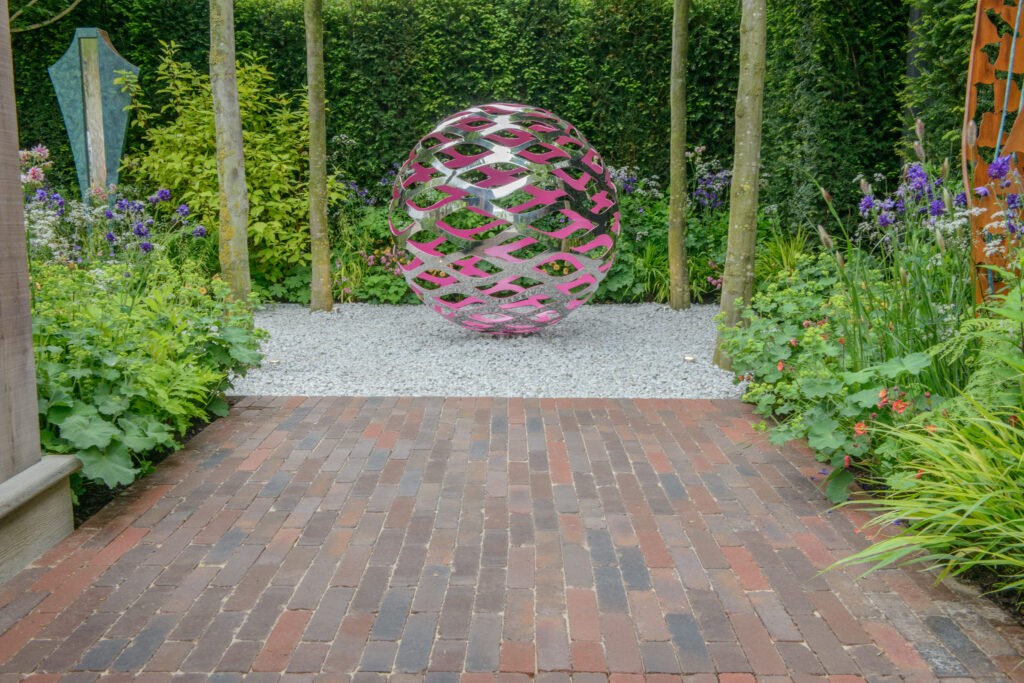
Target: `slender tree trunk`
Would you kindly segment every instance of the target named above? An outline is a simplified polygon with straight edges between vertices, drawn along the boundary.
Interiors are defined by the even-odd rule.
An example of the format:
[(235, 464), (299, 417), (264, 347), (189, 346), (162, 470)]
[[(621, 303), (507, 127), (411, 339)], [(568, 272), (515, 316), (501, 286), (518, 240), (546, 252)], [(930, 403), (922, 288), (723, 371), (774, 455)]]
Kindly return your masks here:
[(0, 241), (4, 245), (0, 252), (0, 483), (35, 464), (40, 458), (40, 451), (28, 272), (22, 195), (17, 158), (18, 139), (7, 0), (0, 0), (0, 146), (4, 158), (0, 162)]
[(216, 133), (217, 161), (219, 185), (219, 257), (222, 273), (230, 286), (233, 298), (246, 301), (251, 290), (247, 242), (249, 207), (246, 179), (242, 129), (237, 82), (234, 37), (233, 0), (210, 0), (210, 74)]
[[(730, 215), (726, 263), (724, 268), (721, 306), (724, 326), (735, 326), (739, 319), (739, 307), (751, 301), (754, 284), (754, 266), (758, 209), (758, 188), (762, 131), (762, 112), (765, 72), (766, 30), (766, 0), (743, 0), (740, 36), (739, 80), (735, 114), (735, 149), (733, 173), (730, 195)], [(725, 369), (731, 369), (731, 360), (722, 352), (720, 334), (714, 354), (714, 363)]]
[(688, 43), (688, 21), (690, 9), (690, 0), (674, 0), (670, 98), (671, 125), (670, 144), (670, 193), (668, 239), (670, 274), (670, 304), (673, 311), (691, 307), (686, 242), (687, 187), (686, 142), (687, 105), (686, 96), (686, 78)]
[(309, 217), (311, 244), (312, 272), (310, 310), (330, 311), (333, 306), (333, 297), (331, 289), (330, 254), (327, 220), (326, 123), (322, 0), (304, 0), (304, 18), (306, 33), (308, 95), (309, 129)]

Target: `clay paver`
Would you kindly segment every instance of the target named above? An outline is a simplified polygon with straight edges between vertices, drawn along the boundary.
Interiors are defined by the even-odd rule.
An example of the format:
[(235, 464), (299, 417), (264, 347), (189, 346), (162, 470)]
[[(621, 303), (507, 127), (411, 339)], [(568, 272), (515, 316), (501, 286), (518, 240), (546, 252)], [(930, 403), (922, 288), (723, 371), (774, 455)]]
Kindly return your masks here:
[(41, 680), (93, 680), (107, 675), (136, 680), (276, 680), (525, 682), (754, 681), (1024, 680), (1024, 628), (970, 589), (912, 570), (886, 569), (859, 579), (859, 569), (819, 571), (868, 543), (862, 511), (832, 511), (820, 490), (821, 468), (801, 445), (770, 446), (748, 407), (738, 401), (674, 400), (245, 397), (175, 454), (0, 590), (0, 682), (43, 673)]

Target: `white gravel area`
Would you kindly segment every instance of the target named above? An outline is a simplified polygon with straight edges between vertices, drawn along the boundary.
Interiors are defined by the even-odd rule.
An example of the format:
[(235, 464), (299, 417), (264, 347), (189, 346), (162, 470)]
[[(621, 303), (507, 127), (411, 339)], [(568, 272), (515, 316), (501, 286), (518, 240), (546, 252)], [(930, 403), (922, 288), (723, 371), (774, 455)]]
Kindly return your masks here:
[(265, 355), (262, 367), (235, 381), (232, 395), (453, 396), (635, 398), (739, 398), (743, 388), (733, 383), (733, 375), (711, 364), (716, 333), (713, 317), (718, 311), (717, 305), (696, 305), (678, 313), (661, 304), (586, 305), (561, 322), (529, 336), (505, 338), (474, 332), (447, 321), (424, 306), (336, 305), (332, 312), (311, 313), (303, 306), (278, 304), (256, 311), (256, 324), (271, 334), (261, 347)]

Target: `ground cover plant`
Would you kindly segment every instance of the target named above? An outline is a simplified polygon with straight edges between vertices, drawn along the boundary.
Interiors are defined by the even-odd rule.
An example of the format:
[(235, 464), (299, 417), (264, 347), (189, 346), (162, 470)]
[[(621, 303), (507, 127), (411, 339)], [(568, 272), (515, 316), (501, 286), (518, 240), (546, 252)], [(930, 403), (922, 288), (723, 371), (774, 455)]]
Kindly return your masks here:
[(81, 474), (74, 477), (75, 492), (81, 492), (85, 481), (94, 480), (110, 487), (128, 483), (149, 472), (154, 454), (178, 447), (192, 425), (228, 411), (223, 396), (232, 375), (241, 375), (259, 363), (258, 342), (262, 334), (253, 328), (251, 302), (230, 301), (227, 284), (204, 269), (202, 255), (210, 238), (205, 227), (193, 219), (187, 204), (177, 203), (169, 189), (159, 189), (148, 197), (132, 199), (96, 192), (92, 204), (71, 200), (44, 186), (45, 177), (27, 188), (26, 236), (30, 259), (33, 328), (42, 448), (45, 452), (75, 453), (82, 462)]
[[(905, 561), (941, 566), (941, 575), (984, 572), (987, 587), (1011, 592), (1017, 602), (1024, 582), (1024, 548), (1020, 541), (1019, 471), (1024, 462), (1021, 449), (1024, 369), (1024, 319), (1016, 237), (1022, 190), (1019, 178), (995, 165), (994, 183), (1010, 191), (991, 224), (1006, 227), (1006, 239), (991, 246), (1008, 255), (1008, 268), (998, 273), (1008, 289), (979, 308), (974, 304), (968, 202), (960, 180), (950, 176), (947, 163), (929, 164), (918, 144), (919, 159), (906, 165), (899, 185), (892, 193), (877, 192), (868, 179), (861, 179), (860, 221), (849, 230), (838, 220), (832, 230), (820, 229), (820, 249), (798, 255), (792, 265), (763, 278), (741, 326), (725, 331), (726, 345), (740, 378), (750, 382), (745, 396), (766, 419), (774, 444), (802, 437), (827, 467), (826, 492), (834, 502), (846, 501), (855, 476), (878, 494), (871, 506), (877, 514), (871, 534), (887, 528), (886, 539), (843, 563), (871, 562), (875, 568)], [(997, 192), (994, 186), (975, 188), (978, 194)]]

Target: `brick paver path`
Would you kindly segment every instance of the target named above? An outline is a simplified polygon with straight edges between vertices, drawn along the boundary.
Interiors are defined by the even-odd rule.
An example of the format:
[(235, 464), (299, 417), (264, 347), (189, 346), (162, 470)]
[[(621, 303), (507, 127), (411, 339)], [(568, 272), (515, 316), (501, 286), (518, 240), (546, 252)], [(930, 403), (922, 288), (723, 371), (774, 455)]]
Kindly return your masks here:
[(0, 589), (0, 681), (35, 672), (69, 673), (65, 680), (92, 680), (104, 673), (134, 680), (265, 679), (377, 680), (478, 683), (537, 679), (583, 683), (688, 680), (702, 681), (865, 680), (1007, 679), (1024, 652), (1024, 629), (966, 589), (933, 588), (928, 576), (890, 569), (857, 581), (855, 572), (816, 572), (867, 543), (854, 513), (832, 513), (812, 479), (818, 469), (809, 454), (795, 446), (776, 450), (755, 431), (748, 407), (733, 401), (293, 398), (249, 397), (40, 560)]

